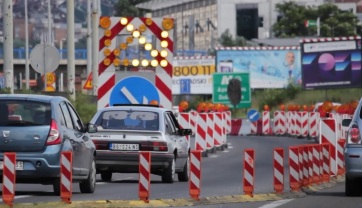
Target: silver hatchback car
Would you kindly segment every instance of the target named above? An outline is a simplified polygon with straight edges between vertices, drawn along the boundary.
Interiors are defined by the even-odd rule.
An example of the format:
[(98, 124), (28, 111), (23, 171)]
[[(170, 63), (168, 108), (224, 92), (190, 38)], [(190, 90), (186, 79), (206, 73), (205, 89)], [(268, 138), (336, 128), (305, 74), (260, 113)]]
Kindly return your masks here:
[(95, 157), (96, 153), (95, 146), (89, 137), (88, 132), (96, 132), (96, 127), (90, 124), (85, 126), (82, 122), (76, 111), (71, 104), (66, 98), (59, 96), (37, 95), (4, 94), (0, 96), (0, 175), (2, 179), (3, 159), (5, 152), (15, 152), (17, 161), (16, 164), (16, 183), (52, 184), (56, 195), (60, 195), (60, 159), (62, 151), (72, 151), (73, 155), (73, 182), (78, 182), (82, 193), (93, 193), (95, 189), (96, 180)]
[(362, 98), (361, 98), (352, 118), (353, 119), (345, 119), (342, 121), (342, 125), (348, 128), (347, 135), (347, 139), (344, 151), (345, 166), (346, 170), (345, 179), (346, 177), (345, 184), (345, 194), (348, 196), (356, 196), (362, 194), (362, 139), (361, 135), (362, 129)]
[(157, 106), (133, 105), (122, 105), (104, 108), (99, 110), (90, 122), (96, 124), (98, 129), (96, 133), (89, 134), (96, 146), (97, 151), (96, 162), (97, 173), (101, 174), (101, 179), (107, 181), (111, 180), (113, 173), (138, 173), (139, 169), (139, 157), (140, 151), (151, 151), (151, 174), (161, 175), (163, 183), (173, 183), (177, 172), (179, 181), (188, 181), (190, 144), (186, 137), (187, 135), (191, 135), (191, 129), (181, 129), (172, 111)]

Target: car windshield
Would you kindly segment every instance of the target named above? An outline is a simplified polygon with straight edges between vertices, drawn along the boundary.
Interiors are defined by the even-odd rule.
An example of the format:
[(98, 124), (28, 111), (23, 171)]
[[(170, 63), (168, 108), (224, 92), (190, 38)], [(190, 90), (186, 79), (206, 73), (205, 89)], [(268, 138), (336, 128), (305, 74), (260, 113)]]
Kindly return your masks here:
[(159, 120), (158, 113), (154, 112), (146, 111), (136, 111), (134, 110), (130, 111), (120, 110), (109, 110), (111, 111), (106, 111), (100, 114), (99, 118), (97, 119), (96, 124), (99, 129), (125, 130), (146, 130), (157, 131), (159, 128)]
[(28, 101), (20, 100), (0, 100), (0, 126), (22, 126), (27, 125), (25, 126), (34, 125), (50, 125), (51, 121), (51, 107), (49, 103), (38, 102), (32, 101), (26, 100)]

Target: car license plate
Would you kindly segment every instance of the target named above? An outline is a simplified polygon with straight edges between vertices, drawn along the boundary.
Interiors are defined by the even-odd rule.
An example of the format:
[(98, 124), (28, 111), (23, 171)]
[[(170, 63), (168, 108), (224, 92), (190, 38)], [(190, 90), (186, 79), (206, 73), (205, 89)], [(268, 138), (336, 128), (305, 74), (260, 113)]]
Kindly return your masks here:
[[(23, 162), (21, 161), (17, 161), (16, 164), (16, 168), (15, 166), (16, 170), (23, 170)], [(0, 161), (0, 168), (2, 171), (3, 167), (3, 161)]]
[(136, 151), (134, 150), (139, 150), (139, 144), (117, 144), (114, 143), (110, 144), (110, 149), (113, 150), (131, 150)]

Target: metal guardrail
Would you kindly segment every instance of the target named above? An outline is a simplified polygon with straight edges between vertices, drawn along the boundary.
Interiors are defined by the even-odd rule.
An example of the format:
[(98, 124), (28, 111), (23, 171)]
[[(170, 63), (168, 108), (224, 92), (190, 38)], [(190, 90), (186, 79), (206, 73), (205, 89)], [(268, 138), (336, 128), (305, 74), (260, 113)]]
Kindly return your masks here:
[[(207, 51), (199, 50), (183, 50), (185, 51), (180, 50), (175, 53), (176, 54), (181, 54), (184, 56), (193, 56), (200, 55), (202, 56), (207, 55)], [(13, 55), (14, 59), (25, 59), (25, 48), (14, 48), (13, 51)], [(87, 49), (75, 49), (75, 59), (80, 60), (86, 60), (87, 58)], [(67, 58), (67, 49), (58, 49), (62, 60)], [(4, 53), (3, 49), (0, 49), (0, 59), (3, 59), (4, 57)], [(29, 49), (29, 55), (32, 49), (32, 48)]]

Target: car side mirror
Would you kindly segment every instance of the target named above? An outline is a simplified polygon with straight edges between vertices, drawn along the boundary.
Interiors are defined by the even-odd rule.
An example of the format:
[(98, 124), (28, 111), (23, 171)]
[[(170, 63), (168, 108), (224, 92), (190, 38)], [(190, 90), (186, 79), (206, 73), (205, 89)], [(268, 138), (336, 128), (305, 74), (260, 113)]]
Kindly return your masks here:
[(190, 129), (179, 129), (178, 131), (180, 136), (183, 136), (192, 135), (192, 130)]
[(347, 127), (349, 126), (352, 120), (353, 119), (343, 119), (342, 122), (342, 126)]
[(90, 133), (96, 133), (97, 131), (97, 125), (89, 123), (87, 125), (87, 132)]

